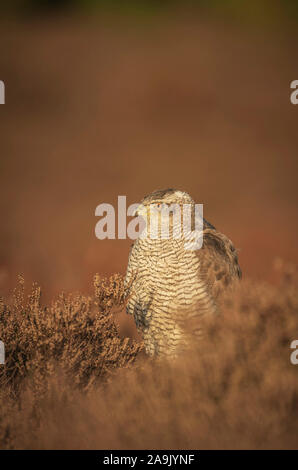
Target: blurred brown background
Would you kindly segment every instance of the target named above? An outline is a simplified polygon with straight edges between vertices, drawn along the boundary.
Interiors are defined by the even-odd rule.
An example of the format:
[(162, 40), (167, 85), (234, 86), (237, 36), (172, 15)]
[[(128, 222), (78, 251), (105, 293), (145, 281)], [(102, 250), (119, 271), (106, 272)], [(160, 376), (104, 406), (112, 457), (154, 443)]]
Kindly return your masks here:
[(249, 21), (245, 12), (238, 16), (177, 8), (171, 12), (150, 10), (150, 14), (121, 14), (117, 12), (75, 13), (27, 15), (20, 17), (9, 16), (1, 21), (0, 79), (6, 84), (6, 104), (0, 107), (1, 149), (1, 173), (0, 292), (5, 295), (15, 284), (17, 273), (22, 272), (28, 281), (37, 280), (47, 298), (62, 290), (91, 292), (93, 273), (125, 272), (130, 240), (96, 240), (94, 230), (97, 219), (94, 214), (96, 206), (103, 202), (116, 204), (118, 195), (127, 195), (128, 203), (138, 202), (144, 195), (158, 188), (173, 187), (187, 191), (204, 206), (204, 216), (231, 238), (240, 250), (240, 260), (244, 276), (270, 278), (272, 262), (278, 256), (298, 262), (296, 243), (298, 190), (297, 183), (298, 107), (290, 103), (290, 82), (298, 78), (297, 43), (296, 28), (291, 21)]

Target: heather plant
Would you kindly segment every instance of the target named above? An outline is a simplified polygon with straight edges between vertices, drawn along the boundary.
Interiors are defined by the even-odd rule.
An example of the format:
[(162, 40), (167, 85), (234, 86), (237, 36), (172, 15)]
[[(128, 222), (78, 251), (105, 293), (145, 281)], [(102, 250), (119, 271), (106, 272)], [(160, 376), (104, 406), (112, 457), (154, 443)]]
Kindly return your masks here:
[[(292, 339), (298, 339), (298, 280), (296, 268), (277, 261), (275, 265), (275, 283), (271, 283), (243, 280), (236, 291), (223, 299), (222, 314), (205, 320), (203, 337), (193, 345), (191, 350), (174, 359), (153, 360), (140, 355), (141, 344), (120, 337), (113, 316), (113, 310), (123, 305), (124, 299), (122, 276), (115, 275), (108, 279), (95, 278), (95, 296), (91, 298), (72, 296), (62, 296), (47, 310), (40, 306), (40, 291), (35, 287), (25, 303), (22, 281), (15, 295), (14, 306), (8, 307), (3, 301), (1, 309), (1, 336), (8, 342), (8, 361), (1, 375), (0, 448), (75, 449), (118, 449), (151, 448), (156, 449), (263, 448), (297, 448), (298, 424), (298, 366), (293, 365), (290, 360)], [(20, 355), (23, 360), (17, 368), (12, 361)], [(60, 366), (50, 369), (51, 359)], [(38, 386), (42, 376), (43, 387)]]
[(14, 292), (12, 304), (8, 305), (2, 299), (0, 306), (0, 337), (6, 346), (6, 357), (5, 366), (0, 367), (0, 385), (5, 386), (9, 385), (14, 393), (18, 393), (22, 387), (24, 378), (31, 376), (36, 388), (36, 392), (40, 393), (44, 386), (48, 377), (52, 375), (57, 367), (61, 369), (71, 380), (74, 386), (79, 386), (86, 389), (94, 382), (100, 379), (105, 379), (114, 369), (131, 364), (135, 359), (142, 346), (134, 340), (120, 337), (119, 329), (112, 311), (113, 306), (124, 304), (123, 283), (121, 275), (115, 275), (108, 279), (101, 279), (96, 275), (94, 281), (95, 295), (91, 297), (78, 294), (62, 294), (48, 307), (41, 304), (41, 289), (35, 283), (29, 295), (25, 297), (24, 280), (20, 275), (18, 285)]

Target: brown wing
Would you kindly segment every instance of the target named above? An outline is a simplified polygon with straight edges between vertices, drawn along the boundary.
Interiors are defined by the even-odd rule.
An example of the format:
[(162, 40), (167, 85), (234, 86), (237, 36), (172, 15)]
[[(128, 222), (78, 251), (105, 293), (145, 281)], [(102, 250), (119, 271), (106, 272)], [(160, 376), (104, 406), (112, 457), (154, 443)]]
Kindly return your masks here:
[(219, 232), (210, 224), (204, 220), (203, 245), (201, 249), (197, 251), (201, 264), (200, 271), (200, 275), (205, 283), (211, 296), (215, 299), (217, 299), (223, 291), (233, 284), (233, 282), (241, 278), (241, 270), (238, 261), (237, 252), (232, 242), (223, 234)]

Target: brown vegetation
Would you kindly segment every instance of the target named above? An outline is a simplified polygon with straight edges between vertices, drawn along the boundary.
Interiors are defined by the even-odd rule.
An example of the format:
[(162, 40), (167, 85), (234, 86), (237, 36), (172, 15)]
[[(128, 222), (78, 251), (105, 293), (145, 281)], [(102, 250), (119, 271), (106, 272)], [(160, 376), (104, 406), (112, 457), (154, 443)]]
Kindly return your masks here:
[(34, 285), (27, 299), (25, 298), (23, 277), (19, 275), (19, 283), (14, 292), (12, 305), (7, 306), (2, 299), (0, 313), (0, 337), (6, 346), (6, 356), (5, 367), (0, 368), (0, 382), (3, 388), (9, 389), (17, 398), (23, 387), (24, 379), (30, 378), (32, 390), (37, 394), (43, 393), (48, 379), (59, 368), (71, 380), (72, 386), (78, 386), (86, 390), (90, 388), (91, 384), (103, 379), (115, 369), (129, 364), (134, 361), (142, 346), (135, 341), (127, 338), (121, 338), (118, 327), (111, 312), (113, 307), (123, 303), (123, 281), (121, 276), (116, 274), (107, 279), (100, 279), (97, 274), (94, 279), (95, 294), (92, 298), (77, 294), (69, 295), (62, 294), (48, 308), (41, 305), (41, 292), (38, 286)]
[(290, 363), (290, 344), (293, 339), (298, 339), (298, 278), (294, 269), (277, 262), (279, 281), (277, 286), (249, 281), (243, 281), (234, 297), (225, 300), (222, 316), (205, 323), (206, 334), (193, 351), (174, 361), (152, 361), (139, 354), (142, 347), (140, 343), (120, 337), (113, 315), (112, 307), (123, 304), (123, 284), (120, 276), (116, 275), (109, 279), (95, 278), (95, 297), (61, 296), (48, 308), (40, 306), (40, 290), (34, 287), (28, 301), (24, 301), (22, 279), (11, 306), (1, 303), (0, 337), (6, 342), (7, 360), (5, 367), (1, 366), (1, 385), (0, 438), (1, 448), (274, 448), (297, 448), (298, 422), (298, 367)]

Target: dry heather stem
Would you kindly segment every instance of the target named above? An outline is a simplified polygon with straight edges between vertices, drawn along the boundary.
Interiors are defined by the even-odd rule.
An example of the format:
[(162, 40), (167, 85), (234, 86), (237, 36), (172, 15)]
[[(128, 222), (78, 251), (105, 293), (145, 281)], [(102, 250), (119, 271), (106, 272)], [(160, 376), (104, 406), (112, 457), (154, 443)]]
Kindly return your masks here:
[(16, 393), (21, 391), (24, 378), (31, 377), (36, 389), (36, 393), (40, 393), (48, 378), (58, 366), (71, 379), (72, 383), (87, 389), (93, 381), (104, 378), (116, 368), (126, 366), (134, 361), (141, 347), (136, 341), (120, 337), (118, 326), (111, 311), (114, 306), (123, 304), (123, 283), (121, 275), (115, 275), (108, 279), (100, 279), (97, 275), (94, 280), (95, 292), (95, 297), (88, 297), (77, 294), (71, 295), (62, 294), (48, 307), (42, 306), (40, 288), (35, 284), (26, 300), (24, 290), (24, 280), (20, 276), (18, 287), (14, 290), (13, 302), (11, 306), (2, 301), (0, 307), (0, 336), (6, 347), (6, 364), (0, 368), (0, 382), (2, 386), (9, 387)]

